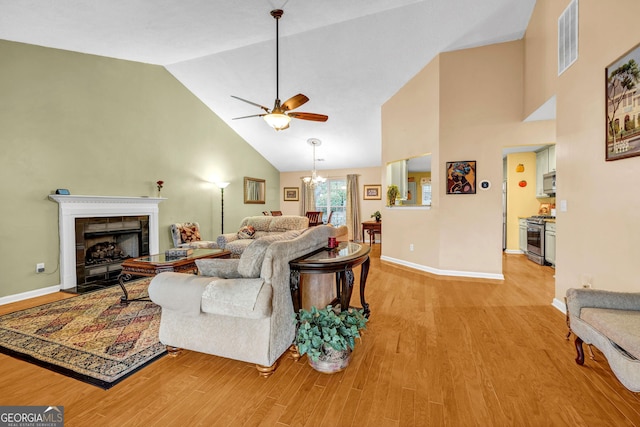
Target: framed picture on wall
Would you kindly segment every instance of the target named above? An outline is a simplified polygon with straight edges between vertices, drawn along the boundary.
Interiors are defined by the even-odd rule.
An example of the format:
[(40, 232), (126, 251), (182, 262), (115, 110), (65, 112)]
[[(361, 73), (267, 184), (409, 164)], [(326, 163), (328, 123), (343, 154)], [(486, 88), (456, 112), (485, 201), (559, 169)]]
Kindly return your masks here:
[(446, 194), (476, 194), (476, 161), (456, 161), (454, 162), (446, 162)]
[(364, 195), (363, 199), (366, 200), (381, 200), (381, 185), (364, 185), (364, 189), (363, 193)]
[(627, 158), (640, 155), (640, 51), (640, 44), (638, 44), (606, 68), (606, 80), (605, 84), (606, 92), (606, 133), (605, 137), (606, 157), (607, 161)]
[(299, 201), (299, 187), (284, 187), (284, 193), (283, 191), (284, 197), (284, 201)]

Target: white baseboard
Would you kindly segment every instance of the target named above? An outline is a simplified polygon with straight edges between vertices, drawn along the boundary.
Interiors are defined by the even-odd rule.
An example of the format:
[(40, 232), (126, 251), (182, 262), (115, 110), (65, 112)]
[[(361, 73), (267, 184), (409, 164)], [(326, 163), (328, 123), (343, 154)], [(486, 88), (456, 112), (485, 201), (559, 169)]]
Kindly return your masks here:
[(552, 306), (553, 306), (564, 314), (566, 314), (566, 304), (562, 301), (557, 298), (554, 298), (552, 302)]
[(381, 256), (381, 260), (400, 265), (437, 275), (446, 276), (463, 277), (472, 278), (491, 279), (504, 280), (503, 274), (499, 274), (476, 272), (463, 271), (447, 270), (443, 270), (406, 261), (385, 256)]
[(18, 294), (6, 296), (0, 298), (0, 305), (3, 305), (28, 299), (49, 294), (60, 291), (61, 287), (60, 285), (56, 285), (48, 287), (34, 290)]
[(524, 254), (524, 252), (518, 249), (506, 249), (503, 251), (507, 254)]

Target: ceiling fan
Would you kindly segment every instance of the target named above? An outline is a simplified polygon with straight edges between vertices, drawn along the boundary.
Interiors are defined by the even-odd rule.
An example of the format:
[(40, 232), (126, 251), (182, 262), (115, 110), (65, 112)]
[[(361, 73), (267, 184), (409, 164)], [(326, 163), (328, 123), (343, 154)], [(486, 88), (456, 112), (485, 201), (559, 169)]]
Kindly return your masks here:
[(258, 107), (265, 111), (264, 113), (233, 118), (233, 120), (255, 117), (263, 117), (266, 122), (277, 131), (287, 129), (292, 118), (322, 122), (329, 120), (327, 115), (303, 112), (293, 112), (293, 110), (309, 101), (308, 97), (302, 94), (298, 94), (290, 98), (281, 104), (279, 97), (279, 30), (278, 23), (283, 14), (283, 10), (279, 9), (275, 9), (269, 13), (276, 19), (276, 98), (273, 109), (270, 110), (266, 107), (239, 97), (231, 95), (234, 98)]

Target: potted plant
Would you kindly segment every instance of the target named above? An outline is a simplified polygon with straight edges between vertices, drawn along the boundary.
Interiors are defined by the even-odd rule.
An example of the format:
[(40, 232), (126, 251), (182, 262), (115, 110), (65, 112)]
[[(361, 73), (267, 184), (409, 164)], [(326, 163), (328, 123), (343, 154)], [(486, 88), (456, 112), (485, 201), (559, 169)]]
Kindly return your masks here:
[(387, 193), (388, 205), (391, 206), (395, 205), (396, 199), (399, 194), (399, 190), (397, 186), (392, 184), (388, 186)]
[(349, 364), (351, 352), (355, 345), (355, 338), (360, 338), (360, 330), (366, 328), (366, 323), (368, 319), (364, 316), (363, 311), (351, 308), (345, 311), (340, 311), (330, 305), (320, 310), (314, 306), (309, 310), (302, 309), (295, 315), (297, 322), (297, 330), (295, 340), (300, 355), (307, 354), (309, 363), (314, 369), (324, 373), (334, 373), (345, 369)]
[(376, 222), (380, 222), (382, 216), (380, 212), (381, 211), (375, 211), (371, 216), (373, 219), (374, 217)]

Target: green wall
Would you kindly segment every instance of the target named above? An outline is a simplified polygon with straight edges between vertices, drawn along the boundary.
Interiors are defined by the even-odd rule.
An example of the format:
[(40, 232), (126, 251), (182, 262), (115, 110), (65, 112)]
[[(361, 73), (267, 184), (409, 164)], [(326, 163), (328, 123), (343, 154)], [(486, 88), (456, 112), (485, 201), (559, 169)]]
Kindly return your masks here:
[[(263, 210), (279, 209), (279, 172), (161, 66), (150, 65), (10, 42), (0, 40), (0, 218), (3, 224), (0, 228), (0, 298), (59, 285), (58, 205), (46, 197), (58, 188), (66, 188), (78, 195), (154, 196), (156, 180), (166, 181), (161, 196), (168, 198), (160, 204), (160, 250), (172, 247), (168, 226), (174, 222), (199, 221), (204, 239), (214, 239), (220, 232), (220, 190), (208, 180), (231, 181), (225, 192), (225, 232), (234, 231), (244, 216), (258, 214)], [(244, 175), (267, 180), (267, 205), (244, 205), (242, 192)], [(46, 263), (46, 273), (36, 274), (35, 268), (37, 262)]]

